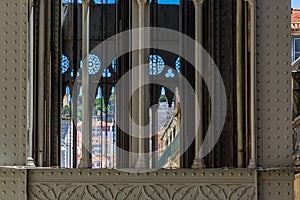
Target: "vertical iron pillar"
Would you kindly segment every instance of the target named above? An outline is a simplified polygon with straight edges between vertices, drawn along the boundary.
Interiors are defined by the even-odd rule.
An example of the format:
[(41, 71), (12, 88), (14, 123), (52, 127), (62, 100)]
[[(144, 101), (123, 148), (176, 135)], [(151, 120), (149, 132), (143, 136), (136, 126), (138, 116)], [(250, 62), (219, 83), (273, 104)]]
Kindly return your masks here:
[(236, 27), (236, 79), (237, 85), (236, 83), (237, 101), (237, 135), (238, 133), (237, 139), (238, 143), (237, 148), (237, 163), (239, 168), (242, 168), (244, 165), (244, 150), (243, 141), (244, 137), (243, 130), (243, 87), (242, 77), (243, 75), (242, 68), (242, 36), (243, 38), (242, 31), (242, 22), (243, 18), (242, 13), (242, 0), (237, 0), (237, 5), (236, 20), (237, 18)]
[[(82, 75), (82, 89), (83, 93), (82, 98), (82, 122), (83, 126), (82, 131), (82, 157), (79, 164), (79, 168), (91, 168), (91, 156), (90, 139), (91, 141), (90, 134), (90, 119), (89, 114), (90, 116), (89, 95), (89, 75), (88, 70), (89, 64), (88, 66), (89, 56), (89, 4), (90, 0), (83, 0), (82, 3), (82, 56), (83, 60)], [(78, 148), (76, 147), (72, 146), (74, 147), (72, 148)]]
[[(145, 88), (140, 88), (138, 97), (139, 101), (138, 117), (139, 125), (139, 137), (138, 158), (136, 163), (135, 168), (146, 168), (146, 162), (144, 154), (145, 150), (145, 145), (144, 141), (145, 135), (143, 128), (145, 116), (145, 110), (146, 106), (144, 102), (145, 94)], [(143, 82), (145, 78), (145, 70), (141, 67), (144, 63), (145, 57), (144, 49), (143, 48), (145, 40), (144, 35), (144, 31), (143, 33), (141, 29), (139, 31), (139, 51), (138, 55), (139, 73), (138, 78), (139, 84), (140, 86)], [(139, 19), (138, 28), (143, 28), (145, 25), (145, 6), (147, 2), (146, 0), (137, 0), (138, 4), (139, 15), (138, 17)]]
[(248, 167), (251, 168), (256, 168), (256, 71), (255, 58), (256, 54), (255, 47), (256, 42), (255, 41), (255, 28), (256, 24), (255, 17), (256, 19), (255, 11), (256, 7), (255, 4), (255, 0), (248, 0), (251, 10), (251, 51), (250, 60), (251, 58), (250, 65), (251, 68), (250, 73), (251, 78), (250, 82), (251, 88), (250, 94), (251, 92), (251, 105), (250, 112), (251, 118), (250, 116), (251, 124), (251, 155)]
[[(199, 153), (201, 146), (203, 142), (203, 103), (202, 94), (203, 88), (202, 83), (202, 79), (200, 75), (196, 69), (195, 78), (195, 93), (196, 99), (195, 103), (199, 102), (199, 113), (195, 113), (195, 120), (196, 124), (199, 120), (199, 127), (197, 123), (196, 125), (195, 123), (195, 158), (193, 162), (192, 168), (204, 168), (206, 167), (203, 159), (201, 158), (200, 157)], [(195, 9), (195, 41), (201, 45), (203, 44), (202, 33), (202, 12), (203, 4), (204, 0), (193, 0)], [(198, 45), (195, 45), (195, 66), (198, 67), (203, 67), (203, 61), (202, 57), (201, 50)]]
[(32, 0), (30, 2), (29, 16), (30, 14), (29, 21), (29, 55), (28, 53), (29, 59), (28, 57), (29, 62), (28, 83), (27, 87), (28, 87), (27, 93), (28, 97), (27, 101), (28, 105), (27, 104), (28, 109), (27, 114), (28, 119), (27, 122), (28, 129), (27, 148), (27, 152), (26, 165), (34, 167), (35, 166), (33, 158), (33, 97), (34, 99), (33, 92), (33, 61), (33, 57), (34, 51), (33, 53), (34, 45), (34, 16), (34, 1)]

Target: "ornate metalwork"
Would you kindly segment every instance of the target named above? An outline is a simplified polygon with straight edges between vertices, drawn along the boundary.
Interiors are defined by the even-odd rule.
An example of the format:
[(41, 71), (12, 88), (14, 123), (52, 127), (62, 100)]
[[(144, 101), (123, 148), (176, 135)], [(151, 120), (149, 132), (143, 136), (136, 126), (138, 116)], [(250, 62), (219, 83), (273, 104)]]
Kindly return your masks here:
[(70, 62), (68, 58), (64, 55), (62, 53), (62, 59), (61, 68), (61, 72), (62, 74), (66, 72), (69, 68), (70, 66)]
[(250, 184), (172, 184), (157, 184), (153, 183), (147, 184), (110, 184), (102, 183), (89, 184), (71, 183), (67, 184), (55, 183), (42, 183), (40, 184), (31, 185), (29, 191), (30, 198), (35, 199), (40, 199), (51, 200), (55, 199), (59, 200), (70, 199), (91, 199), (98, 200), (102, 199), (104, 200), (111, 199), (120, 200), (143, 199), (163, 200), (184, 199), (202, 199), (213, 200), (217, 199), (228, 200), (236, 200), (255, 199), (255, 186)]
[[(101, 68), (101, 64), (100, 60), (96, 55), (92, 54), (90, 54), (89, 56), (88, 63), (88, 67), (89, 65), (88, 71), (90, 75), (96, 74), (100, 69)], [(83, 64), (83, 63), (81, 60), (80, 65), (81, 69)]]
[(149, 60), (149, 74), (152, 75), (157, 75), (161, 73), (164, 69), (164, 66), (165, 64), (161, 56), (157, 55), (150, 55)]
[[(180, 199), (206, 199), (217, 200), (215, 199), (233, 200), (256, 199), (256, 171), (252, 170), (161, 170), (153, 173), (133, 174), (125, 173), (112, 170), (50, 170), (30, 170), (29, 175), (29, 183), (28, 194), (31, 199), (37, 199), (50, 200), (55, 199), (59, 200), (66, 199), (95, 199), (99, 200), (118, 199), (122, 200), (141, 199), (167, 200)], [(148, 182), (143, 182), (146, 178)], [(84, 182), (78, 180), (85, 180)]]
[(181, 71), (181, 60), (179, 56), (176, 60), (175, 65), (175, 67), (176, 71), (180, 73)]

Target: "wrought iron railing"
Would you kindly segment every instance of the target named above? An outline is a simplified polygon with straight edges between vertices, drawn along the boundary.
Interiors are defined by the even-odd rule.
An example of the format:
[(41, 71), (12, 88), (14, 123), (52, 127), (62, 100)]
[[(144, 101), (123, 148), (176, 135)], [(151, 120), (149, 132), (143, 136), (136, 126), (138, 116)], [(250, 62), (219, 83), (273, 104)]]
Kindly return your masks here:
[(173, 155), (174, 155), (177, 150), (179, 150), (180, 144), (180, 133), (178, 133), (172, 142), (168, 145), (166, 149), (160, 158), (158, 162), (158, 164), (159, 168), (163, 168), (166, 164), (167, 163), (169, 158)]

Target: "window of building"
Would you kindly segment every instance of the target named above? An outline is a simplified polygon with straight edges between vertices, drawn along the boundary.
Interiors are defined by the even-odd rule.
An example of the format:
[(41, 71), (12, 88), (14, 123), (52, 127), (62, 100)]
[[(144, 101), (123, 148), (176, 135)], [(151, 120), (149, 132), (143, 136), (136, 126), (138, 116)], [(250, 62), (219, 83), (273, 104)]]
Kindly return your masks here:
[(294, 56), (294, 60), (292, 61), (294, 61), (298, 58), (300, 57), (300, 38), (294, 38), (293, 45), (294, 43), (293, 47), (294, 45), (294, 50), (293, 54)]

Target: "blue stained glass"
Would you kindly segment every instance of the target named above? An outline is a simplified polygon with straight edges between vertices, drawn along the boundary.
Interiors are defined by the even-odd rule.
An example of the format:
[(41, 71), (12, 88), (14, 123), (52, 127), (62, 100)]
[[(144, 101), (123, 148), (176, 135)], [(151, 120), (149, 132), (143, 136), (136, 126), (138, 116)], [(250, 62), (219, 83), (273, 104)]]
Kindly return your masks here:
[(113, 60), (112, 65), (113, 70), (116, 72), (116, 69), (117, 65), (116, 60)]
[[(111, 77), (112, 75), (109, 68), (107, 68), (103, 71), (102, 76), (103, 77)], [(116, 60), (113, 60), (111, 66), (114, 72), (116, 72), (116, 66), (117, 68)]]
[(62, 53), (61, 58), (61, 63), (62, 61), (61, 66), (61, 72), (62, 74), (66, 72), (70, 66), (70, 62), (68, 58), (64, 55)]
[(103, 77), (107, 77), (107, 78), (111, 77), (112, 74), (110, 72), (108, 68), (107, 68), (103, 71), (102, 76)]
[[(96, 55), (92, 54), (89, 55), (88, 66), (88, 73), (91, 74), (96, 74), (99, 70), (101, 66), (101, 64), (100, 60)], [(83, 62), (81, 59), (80, 66), (82, 69)]]
[(167, 73), (165, 75), (166, 78), (174, 78), (175, 76), (175, 75), (172, 70), (173, 69), (168, 69)]
[[(70, 71), (70, 76), (73, 77), (74, 75), (74, 70), (72, 69), (71, 73)], [(79, 72), (77, 72), (77, 78), (79, 76)]]
[(180, 57), (178, 57), (175, 63), (175, 67), (176, 71), (180, 73), (181, 69)]
[(66, 94), (70, 94), (70, 88), (68, 87), (66, 87)]
[(149, 60), (149, 74), (152, 75), (157, 75), (161, 73), (163, 71), (165, 63), (164, 62), (161, 56), (157, 55), (150, 55)]

